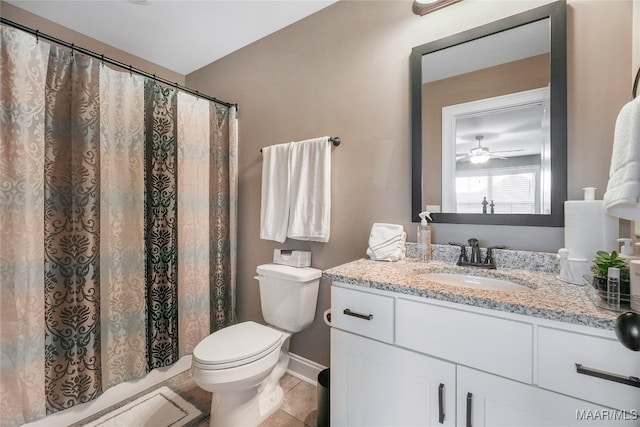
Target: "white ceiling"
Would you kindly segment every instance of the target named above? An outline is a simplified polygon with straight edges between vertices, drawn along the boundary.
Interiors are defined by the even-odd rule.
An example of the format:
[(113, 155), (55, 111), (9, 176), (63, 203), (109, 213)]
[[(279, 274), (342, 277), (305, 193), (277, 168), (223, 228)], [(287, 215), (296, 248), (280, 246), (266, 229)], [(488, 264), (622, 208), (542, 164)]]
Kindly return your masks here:
[(220, 58), (322, 9), (332, 4), (337, 0), (150, 0), (145, 4), (138, 4), (129, 0), (90, 1), (51, 0), (5, 0), (6, 2), (112, 46), (184, 75), (188, 74)]

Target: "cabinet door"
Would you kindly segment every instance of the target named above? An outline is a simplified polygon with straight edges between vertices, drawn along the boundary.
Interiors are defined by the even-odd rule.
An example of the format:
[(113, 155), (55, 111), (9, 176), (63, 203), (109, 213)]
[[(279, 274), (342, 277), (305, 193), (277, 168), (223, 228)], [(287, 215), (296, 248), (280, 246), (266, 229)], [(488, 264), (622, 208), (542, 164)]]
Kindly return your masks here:
[(457, 425), (461, 427), (485, 427), (507, 426), (512, 427), (555, 426), (639, 426), (640, 422), (637, 413), (624, 413), (563, 395), (468, 368), (457, 366)]
[(331, 422), (332, 427), (347, 426), (364, 426), (368, 427), (381, 426), (455, 426), (455, 365), (428, 357), (420, 354), (332, 328), (331, 333), (331, 390), (330, 394)]

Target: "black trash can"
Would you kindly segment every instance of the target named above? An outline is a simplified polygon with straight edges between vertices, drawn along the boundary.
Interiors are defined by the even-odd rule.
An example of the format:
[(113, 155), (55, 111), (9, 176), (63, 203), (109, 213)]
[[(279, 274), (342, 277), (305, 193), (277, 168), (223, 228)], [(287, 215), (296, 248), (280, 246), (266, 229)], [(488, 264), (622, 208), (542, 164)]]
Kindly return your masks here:
[(317, 427), (326, 427), (330, 426), (330, 369), (328, 368), (323, 370), (318, 374), (317, 385)]

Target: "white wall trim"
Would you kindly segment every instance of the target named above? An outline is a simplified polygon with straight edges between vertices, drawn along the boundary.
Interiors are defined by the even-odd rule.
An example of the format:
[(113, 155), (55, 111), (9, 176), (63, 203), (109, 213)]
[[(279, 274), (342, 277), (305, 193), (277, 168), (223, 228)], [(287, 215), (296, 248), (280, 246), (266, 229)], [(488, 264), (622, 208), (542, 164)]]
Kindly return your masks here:
[(315, 362), (293, 353), (289, 353), (290, 359), (288, 367), (286, 372), (291, 375), (301, 380), (313, 385), (317, 385), (317, 379), (319, 372), (326, 368), (326, 367)]

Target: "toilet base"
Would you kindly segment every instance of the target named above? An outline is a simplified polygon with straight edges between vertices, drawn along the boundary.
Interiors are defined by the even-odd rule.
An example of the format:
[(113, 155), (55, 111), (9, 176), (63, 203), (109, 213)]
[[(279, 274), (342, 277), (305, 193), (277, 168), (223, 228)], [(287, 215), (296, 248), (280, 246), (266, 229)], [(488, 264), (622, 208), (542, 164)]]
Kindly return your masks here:
[(279, 386), (269, 394), (256, 393), (255, 389), (231, 393), (214, 393), (212, 397), (210, 423), (210, 427), (245, 427), (256, 426), (266, 419), (278, 410), (284, 399), (284, 393), (281, 387)]
[(281, 348), (278, 361), (266, 380), (258, 386), (243, 390), (213, 393), (210, 416), (210, 427), (244, 427), (257, 426), (279, 409), (284, 399), (284, 393), (279, 383), (285, 372), (290, 358), (288, 351), (289, 345), (289, 338), (288, 336)]

